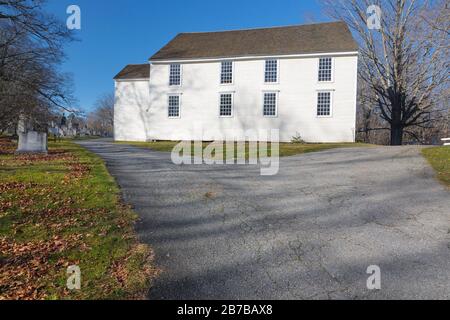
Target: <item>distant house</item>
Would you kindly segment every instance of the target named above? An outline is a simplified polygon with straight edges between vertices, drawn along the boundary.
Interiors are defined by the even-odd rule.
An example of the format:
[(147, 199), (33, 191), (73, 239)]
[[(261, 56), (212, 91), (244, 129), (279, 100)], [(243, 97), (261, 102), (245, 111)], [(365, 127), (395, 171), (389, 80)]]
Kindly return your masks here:
[[(220, 32), (190, 33), (181, 33), (150, 58), (149, 63), (138, 65), (127, 65), (115, 78), (115, 139), (129, 141), (168, 140), (213, 140), (220, 134), (232, 132), (240, 138), (247, 129), (279, 129), (281, 141), (289, 141), (298, 134), (307, 142), (353, 142), (355, 138), (358, 48), (345, 22), (328, 23)], [(195, 126), (202, 126), (205, 132), (202, 136), (198, 136)]]

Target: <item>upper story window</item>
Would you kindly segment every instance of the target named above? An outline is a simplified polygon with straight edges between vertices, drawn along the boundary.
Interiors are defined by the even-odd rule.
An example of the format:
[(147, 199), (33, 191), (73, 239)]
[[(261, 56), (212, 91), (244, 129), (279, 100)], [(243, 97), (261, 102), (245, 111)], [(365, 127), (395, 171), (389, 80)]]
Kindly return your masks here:
[(319, 61), (318, 82), (331, 82), (332, 80), (332, 67), (333, 61), (331, 57), (327, 57), (325, 58), (320, 58)]
[(181, 84), (181, 65), (179, 64), (172, 64), (170, 65), (169, 78), (169, 85), (172, 86), (180, 86)]
[(263, 115), (269, 117), (273, 117), (277, 116), (277, 93), (275, 92), (266, 92), (264, 93), (263, 110)]
[(169, 96), (168, 107), (168, 117), (171, 118), (179, 118), (180, 116), (180, 96), (178, 95), (171, 95)]
[(221, 78), (220, 83), (223, 84), (232, 84), (233, 82), (233, 62), (231, 61), (223, 61), (221, 64)]
[(266, 60), (265, 63), (265, 82), (268, 83), (274, 83), (278, 82), (278, 60), (272, 59), (270, 60)]
[(233, 114), (233, 94), (231, 93), (223, 93), (221, 94), (220, 95), (220, 100), (219, 113), (221, 117), (231, 117)]
[(317, 107), (317, 116), (320, 117), (327, 117), (331, 116), (331, 110), (332, 96), (331, 92), (327, 91), (322, 91), (324, 92), (318, 92)]

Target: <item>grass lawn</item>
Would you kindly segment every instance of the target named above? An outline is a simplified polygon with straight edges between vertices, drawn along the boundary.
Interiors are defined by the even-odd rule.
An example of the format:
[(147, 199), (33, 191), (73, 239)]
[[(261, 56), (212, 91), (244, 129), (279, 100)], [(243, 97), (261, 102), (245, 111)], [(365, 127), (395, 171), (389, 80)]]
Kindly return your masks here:
[(59, 137), (61, 138), (56, 137), (53, 135), (49, 135), (49, 142), (68, 141), (80, 141), (91, 140), (100, 139), (104, 137), (96, 136), (84, 136), (66, 137)]
[(446, 146), (439, 147), (427, 148), (422, 151), (425, 157), (433, 167), (437, 173), (437, 178), (444, 184), (450, 188), (450, 147)]
[(97, 136), (76, 136), (78, 137), (68, 138), (66, 139), (70, 140), (79, 141), (92, 140), (104, 138), (105, 137)]
[[(114, 180), (107, 171), (101, 159), (70, 141), (50, 143), (49, 155), (14, 155), (15, 145), (3, 137), (0, 141), (0, 300), (5, 299), (126, 299), (143, 297), (147, 291), (152, 277), (156, 276), (157, 271), (152, 265), (153, 254), (150, 248), (138, 242), (133, 227), (137, 216), (132, 210), (121, 203), (118, 194), (119, 190)], [(78, 265), (81, 270), (81, 291), (70, 291), (66, 288), (67, 274), (67, 266)]]
[[(279, 143), (279, 152), (281, 157), (290, 156), (300, 154), (320, 151), (337, 148), (352, 147), (365, 147), (370, 146), (369, 144), (359, 143), (334, 143), (312, 144), (288, 143)], [(120, 141), (115, 143), (125, 144), (151, 149), (157, 151), (167, 152), (171, 152), (172, 150), (179, 142), (169, 141), (145, 142), (122, 142)], [(248, 160), (248, 144), (247, 142), (245, 153)], [(267, 152), (269, 156), (271, 155), (270, 144), (268, 144), (268, 148)], [(203, 143), (203, 149), (207, 147), (211, 143)], [(234, 157), (236, 158), (237, 154), (237, 148), (235, 147)], [(226, 143), (224, 146), (224, 152), (226, 152)]]

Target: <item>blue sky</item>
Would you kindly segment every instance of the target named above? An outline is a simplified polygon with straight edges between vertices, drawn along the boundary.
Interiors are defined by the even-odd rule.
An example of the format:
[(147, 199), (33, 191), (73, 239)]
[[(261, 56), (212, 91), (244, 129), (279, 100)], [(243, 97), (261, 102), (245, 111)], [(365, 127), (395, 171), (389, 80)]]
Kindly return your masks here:
[(327, 21), (321, 14), (319, 6), (315, 0), (229, 0), (225, 1), (205, 0), (164, 1), (132, 0), (124, 1), (112, 0), (49, 0), (47, 10), (63, 20), (67, 20), (66, 8), (73, 3), (81, 7), (81, 30), (74, 31), (80, 41), (71, 44), (66, 48), (67, 60), (62, 67), (63, 71), (72, 73), (75, 84), (75, 93), (81, 109), (90, 111), (99, 95), (113, 91), (114, 85), (112, 78), (128, 63), (145, 63), (151, 55), (157, 51), (179, 32), (193, 32), (223, 30), (275, 26)]

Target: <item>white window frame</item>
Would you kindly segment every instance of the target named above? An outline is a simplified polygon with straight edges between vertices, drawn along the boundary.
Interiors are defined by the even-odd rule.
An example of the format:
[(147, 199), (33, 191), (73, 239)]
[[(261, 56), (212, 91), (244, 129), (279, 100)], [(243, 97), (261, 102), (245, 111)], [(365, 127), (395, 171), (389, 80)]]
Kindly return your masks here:
[[(227, 91), (229, 92), (220, 92), (218, 98), (218, 112), (219, 118), (233, 118), (234, 116), (234, 92)], [(226, 95), (227, 94), (231, 95), (231, 115), (221, 115), (221, 99), (222, 95)]]
[[(234, 61), (228, 60), (224, 60), (219, 63), (219, 84), (222, 86), (227, 86), (234, 85), (235, 64)], [(224, 62), (228, 62), (231, 63), (231, 83), (222, 83), (222, 65)]]
[[(264, 118), (277, 118), (278, 116), (279, 98), (279, 91), (269, 90), (267, 90), (262, 92), (262, 114)], [(275, 105), (275, 115), (265, 115), (264, 112), (265, 94), (275, 94), (275, 100), (276, 98)]]
[[(167, 96), (167, 115), (168, 119), (180, 119), (181, 117), (181, 109), (182, 99), (182, 95), (178, 93), (169, 93)], [(178, 116), (170, 116), (169, 113), (170, 101), (170, 97), (178, 97)]]
[[(263, 66), (264, 64), (263, 73), (263, 83), (267, 85), (275, 85), (280, 83), (280, 59), (274, 58), (268, 58), (264, 60), (262, 61), (264, 61)], [(277, 63), (276, 77), (277, 77), (276, 82), (266, 82), (266, 65), (267, 61), (276, 61)]]
[[(317, 60), (317, 74), (316, 72), (317, 79), (317, 83), (334, 83), (334, 76), (335, 62), (335, 58), (330, 56), (326, 56), (322, 57), (319, 57)], [(319, 76), (320, 70), (320, 60), (323, 59), (331, 59), (331, 80), (320, 80)]]
[[(171, 63), (170, 65), (169, 63), (169, 68), (168, 72), (169, 76), (169, 82), (168, 80), (169, 86), (170, 87), (181, 87), (183, 82), (183, 68), (182, 64), (178, 63)], [(180, 83), (178, 84), (172, 84), (170, 83), (171, 79), (171, 66), (174, 65), (179, 65), (180, 69)]]
[[(316, 91), (315, 100), (315, 113), (317, 118), (332, 118), (333, 116), (333, 112), (334, 94), (334, 90), (318, 90)], [(328, 115), (318, 115), (318, 101), (319, 93), (330, 93), (330, 114)]]

